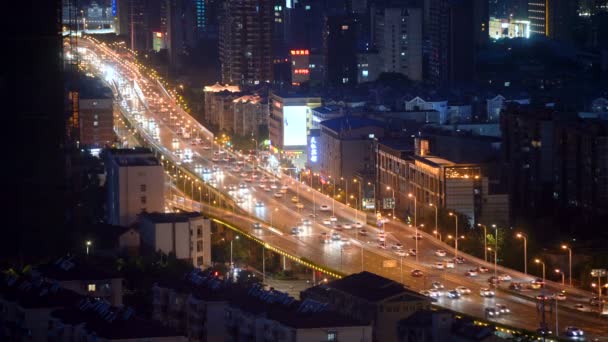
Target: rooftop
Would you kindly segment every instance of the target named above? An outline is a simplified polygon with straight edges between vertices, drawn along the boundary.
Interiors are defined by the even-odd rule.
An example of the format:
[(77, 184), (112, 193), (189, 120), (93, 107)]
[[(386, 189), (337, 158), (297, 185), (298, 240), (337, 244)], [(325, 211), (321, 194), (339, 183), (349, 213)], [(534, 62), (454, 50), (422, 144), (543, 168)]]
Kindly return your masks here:
[(102, 267), (76, 259), (73, 256), (58, 258), (55, 262), (40, 265), (34, 268), (43, 278), (58, 281), (83, 280), (103, 280), (107, 279), (120, 278), (118, 275), (111, 271)]
[(205, 86), (204, 89), (205, 92), (219, 92), (223, 91), (236, 92), (240, 92), (240, 90), (239, 86), (222, 85), (218, 83), (216, 83), (210, 86)]
[(59, 308), (73, 305), (83, 297), (72, 291), (64, 289), (54, 282), (45, 281), (40, 277), (27, 277), (20, 275), (4, 273), (0, 277), (0, 295), (9, 301), (18, 302), (21, 307), (28, 308)]
[(184, 222), (188, 222), (190, 219), (204, 217), (204, 216), (197, 212), (190, 212), (168, 213), (164, 213), (155, 212), (151, 213), (143, 213), (139, 216), (148, 220), (155, 223), (163, 223)]
[(414, 291), (407, 289), (404, 285), (384, 277), (366, 271), (354, 274), (332, 281), (327, 284), (315, 286), (318, 288), (328, 290), (336, 290), (347, 293), (355, 297), (361, 298), (370, 302), (381, 302), (395, 297), (400, 296), (405, 300), (428, 300), (428, 297), (422, 295)]
[(320, 125), (324, 126), (336, 132), (343, 130), (347, 130), (358, 129), (365, 127), (386, 127), (384, 122), (373, 119), (365, 118), (361, 117), (345, 116), (326, 120), (321, 122)]

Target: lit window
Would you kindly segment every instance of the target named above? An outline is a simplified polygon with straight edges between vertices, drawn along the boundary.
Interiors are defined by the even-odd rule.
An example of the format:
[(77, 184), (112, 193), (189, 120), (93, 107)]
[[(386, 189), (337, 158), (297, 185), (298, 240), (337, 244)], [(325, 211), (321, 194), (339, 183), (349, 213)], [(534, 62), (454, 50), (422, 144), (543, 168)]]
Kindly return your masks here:
[(98, 127), (98, 121), (93, 121), (93, 127)]
[(338, 340), (337, 336), (337, 332), (335, 331), (328, 331), (327, 334), (327, 341), (329, 342), (333, 342)]
[(369, 74), (368, 70), (362, 70), (362, 71), (361, 73), (363, 77), (368, 77)]
[(306, 5), (305, 8), (305, 10), (310, 10), (311, 8), (311, 6), (310, 5)]
[(349, 28), (349, 26), (347, 25), (342, 25), (341, 29), (344, 30), (348, 30)]
[(87, 288), (88, 292), (95, 292), (96, 290), (96, 284), (88, 284)]

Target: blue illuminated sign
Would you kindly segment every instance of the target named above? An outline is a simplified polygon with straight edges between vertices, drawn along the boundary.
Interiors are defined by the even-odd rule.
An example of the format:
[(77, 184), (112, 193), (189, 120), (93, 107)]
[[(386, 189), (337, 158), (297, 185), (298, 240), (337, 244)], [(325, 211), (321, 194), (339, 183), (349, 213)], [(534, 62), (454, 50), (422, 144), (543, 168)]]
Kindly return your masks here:
[(316, 163), (318, 160), (318, 154), (316, 138), (314, 136), (310, 138), (309, 148), (310, 150), (310, 161), (314, 163)]
[(112, 10), (112, 16), (115, 17), (116, 17), (117, 13), (117, 0), (112, 0), (111, 6)]

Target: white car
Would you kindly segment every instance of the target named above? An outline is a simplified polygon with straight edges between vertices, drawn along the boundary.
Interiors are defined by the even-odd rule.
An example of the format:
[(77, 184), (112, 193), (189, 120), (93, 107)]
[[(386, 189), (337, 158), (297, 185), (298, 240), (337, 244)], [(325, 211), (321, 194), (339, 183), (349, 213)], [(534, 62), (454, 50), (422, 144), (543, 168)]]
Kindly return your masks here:
[(312, 223), (313, 222), (309, 219), (304, 218), (303, 220), (302, 218), (302, 224), (305, 225), (311, 225)]
[(455, 290), (462, 295), (467, 295), (471, 293), (471, 290), (468, 288), (464, 286), (457, 286)]
[(322, 222), (324, 225), (330, 225), (333, 223), (328, 219), (323, 219)]
[(300, 202), (298, 203), (295, 204), (295, 205), (297, 209), (302, 209), (304, 208), (304, 204)]
[(554, 296), (555, 299), (561, 301), (563, 301), (567, 299), (567, 296), (563, 293), (556, 293)]
[(331, 220), (329, 221), (336, 222), (338, 221), (337, 217), (333, 216), (332, 215), (329, 219)]
[(435, 251), (435, 255), (441, 257), (445, 257), (446, 255), (446, 251), (441, 249)]
[(401, 257), (405, 257), (409, 255), (404, 251), (402, 250), (397, 250), (396, 249), (395, 254)]
[(393, 244), (392, 248), (397, 250), (401, 250), (405, 247), (400, 243), (396, 243), (394, 244)]
[(203, 145), (202, 149), (203, 148), (205, 150), (209, 150), (212, 148), (208, 145)]
[(363, 224), (359, 222), (355, 222), (353, 225), (354, 227), (359, 229), (362, 228), (363, 228)]
[(258, 200), (257, 202), (256, 200), (255, 206), (259, 208), (260, 208), (264, 206), (264, 203)]
[(506, 274), (502, 274), (498, 276), (498, 278), (501, 282), (502, 281), (508, 282), (512, 280), (512, 277), (510, 275)]
[(495, 292), (488, 288), (481, 288), (479, 291), (480, 296), (485, 297), (493, 297), (495, 296)]
[(277, 198), (282, 198), (283, 196), (283, 194), (279, 192), (278, 192), (274, 194), (274, 197)]
[(571, 326), (567, 326), (565, 330), (565, 332), (566, 336), (575, 337), (575, 338), (580, 337), (582, 338), (584, 335), (584, 333), (582, 329), (575, 327)]
[(329, 211), (330, 209), (331, 208), (327, 205), (321, 205), (319, 209), (322, 211)]
[(353, 228), (352, 224), (346, 223), (342, 225), (343, 228), (348, 230)]
[(433, 268), (443, 270), (445, 267), (443, 263), (441, 262), (437, 262), (433, 264)]
[(498, 304), (497, 302), (496, 307), (499, 311), (501, 315), (506, 314), (510, 314), (510, 310), (507, 306), (503, 304)]
[(434, 289), (431, 289), (427, 290), (432, 298), (437, 298), (441, 297), (442, 294), (441, 291), (438, 290), (433, 288)]

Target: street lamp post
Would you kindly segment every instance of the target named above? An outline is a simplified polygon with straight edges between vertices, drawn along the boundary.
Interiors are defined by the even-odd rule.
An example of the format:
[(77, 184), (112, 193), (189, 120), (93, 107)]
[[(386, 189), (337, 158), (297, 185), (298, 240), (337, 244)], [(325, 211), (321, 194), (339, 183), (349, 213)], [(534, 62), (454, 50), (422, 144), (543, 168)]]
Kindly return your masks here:
[(498, 241), (498, 229), (497, 225), (493, 224), (492, 223), (492, 227), (495, 228), (495, 272), (494, 276), (497, 277), (497, 259)]
[(437, 230), (434, 230), (433, 233), (434, 234), (439, 236), (439, 240), (442, 241), (442, 237), (441, 233)]
[(435, 210), (435, 231), (438, 232), (438, 206), (434, 205), (433, 203), (429, 203), (429, 206), (433, 207)]
[(524, 242), (524, 272), (527, 276), (527, 237), (525, 234), (521, 233), (517, 233), (516, 236), (518, 238), (522, 238)]
[(495, 248), (487, 247), (487, 251), (494, 251), (494, 276), (496, 280), (497, 278), (497, 249)]
[(555, 272), (561, 275), (562, 279), (562, 286), (565, 286), (565, 276), (564, 272), (563, 272), (559, 269), (555, 269)]
[(352, 195), (351, 194), (351, 198), (354, 199), (356, 203), (355, 204), (355, 221), (358, 222), (358, 209), (359, 211), (358, 204), (358, 199)]
[[(409, 192), (408, 197), (413, 198), (414, 202), (414, 224), (417, 228), (417, 200), (416, 196)], [(417, 236), (416, 237), (417, 239)]]
[(391, 190), (392, 192), (393, 207), (392, 208), (392, 216), (394, 220), (395, 218), (395, 205), (396, 207), (395, 193), (394, 189), (389, 186), (387, 186), (387, 190)]
[(93, 243), (89, 240), (88, 239), (85, 243), (86, 247), (86, 255), (88, 256), (90, 251), (90, 247), (92, 244)]
[[(455, 237), (457, 237), (458, 237), (458, 215), (450, 211), (449, 216), (453, 216), (455, 219)], [(455, 241), (455, 258), (459, 257), (458, 256), (458, 239), (456, 238)]]
[(487, 226), (479, 223), (477, 225), (480, 227), (482, 227), (484, 231), (484, 259), (487, 263), (487, 253), (488, 249), (487, 244)]
[(237, 241), (239, 239), (239, 235), (236, 235), (236, 237), (230, 241), (230, 268), (232, 271), (233, 267), (233, 242), (236, 238)]
[(545, 274), (546, 268), (545, 263), (539, 259), (535, 259), (535, 263), (543, 265), (542, 266), (542, 274), (543, 284), (545, 283), (546, 277), (546, 272)]
[(565, 250), (568, 250), (569, 262), (569, 286), (572, 287), (572, 248), (566, 245), (562, 245), (561, 248)]

